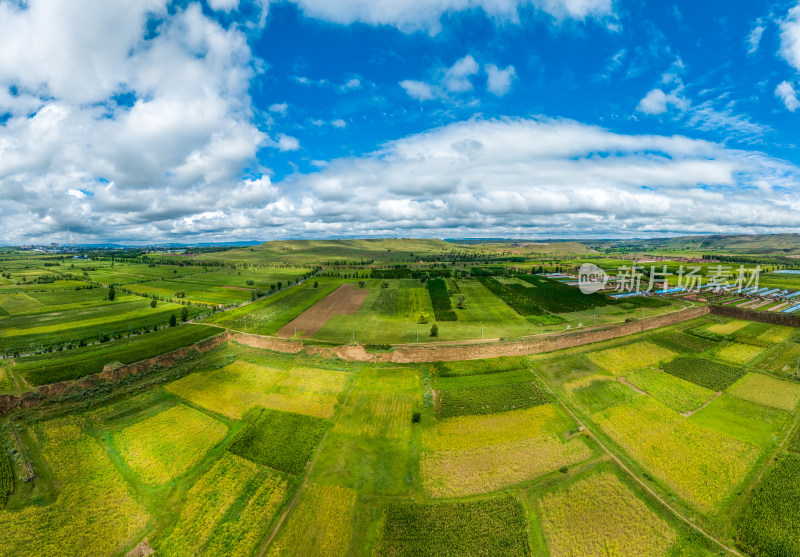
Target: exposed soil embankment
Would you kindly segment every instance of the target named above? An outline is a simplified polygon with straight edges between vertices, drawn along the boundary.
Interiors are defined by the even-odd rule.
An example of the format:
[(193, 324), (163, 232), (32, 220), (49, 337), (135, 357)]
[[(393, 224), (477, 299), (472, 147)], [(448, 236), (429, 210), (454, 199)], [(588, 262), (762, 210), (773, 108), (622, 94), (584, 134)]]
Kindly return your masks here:
[[(414, 363), (479, 359), (543, 353), (615, 339), (672, 325), (708, 314), (717, 307), (702, 306), (630, 323), (603, 328), (578, 330), (572, 332), (526, 340), (502, 342), (437, 345), (400, 346), (390, 352), (376, 353), (368, 352), (362, 345), (349, 345), (325, 347), (315, 346), (304, 346), (300, 341), (240, 333), (233, 334), (229, 332), (171, 352), (132, 364), (116, 367), (109, 365), (100, 373), (80, 380), (51, 384), (17, 395), (0, 395), (0, 415), (16, 410), (35, 407), (47, 401), (91, 388), (100, 382), (117, 381), (132, 375), (142, 374), (155, 367), (162, 368), (174, 365), (192, 352), (203, 353), (231, 340), (247, 346), (284, 353), (303, 353), (330, 358), (339, 358), (350, 361), (398, 363)], [(731, 308), (718, 308), (727, 311), (714, 311), (714, 313), (758, 321), (765, 321), (757, 317), (781, 317), (777, 315)], [(800, 326), (799, 320), (794, 322), (794, 326)]]
[[(748, 309), (740, 307), (712, 305), (710, 308), (711, 313), (724, 316), (743, 320), (793, 327), (800, 327), (800, 315), (766, 311), (757, 311), (753, 309)], [(791, 304), (786, 305), (788, 308)]]
[(36, 407), (47, 401), (84, 390), (93, 388), (97, 383), (104, 381), (117, 381), (131, 375), (144, 373), (154, 367), (162, 368), (172, 366), (181, 359), (193, 352), (204, 353), (228, 341), (231, 335), (228, 331), (220, 335), (161, 355), (128, 365), (114, 367), (107, 365), (101, 373), (88, 376), (77, 381), (67, 381), (41, 386), (31, 391), (25, 392), (19, 395), (0, 395), (0, 415), (16, 410)]

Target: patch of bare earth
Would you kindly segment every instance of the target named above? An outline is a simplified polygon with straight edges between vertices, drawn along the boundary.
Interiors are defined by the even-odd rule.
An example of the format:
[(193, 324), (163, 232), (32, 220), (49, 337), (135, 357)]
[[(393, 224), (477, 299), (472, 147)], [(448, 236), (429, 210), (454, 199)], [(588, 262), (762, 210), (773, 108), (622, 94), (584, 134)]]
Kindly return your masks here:
[(277, 336), (287, 338), (294, 336), (295, 332), (301, 333), (301, 338), (309, 338), (324, 326), (332, 316), (340, 314), (353, 314), (358, 311), (369, 293), (369, 289), (357, 289), (354, 284), (344, 284), (293, 320), (278, 331)]

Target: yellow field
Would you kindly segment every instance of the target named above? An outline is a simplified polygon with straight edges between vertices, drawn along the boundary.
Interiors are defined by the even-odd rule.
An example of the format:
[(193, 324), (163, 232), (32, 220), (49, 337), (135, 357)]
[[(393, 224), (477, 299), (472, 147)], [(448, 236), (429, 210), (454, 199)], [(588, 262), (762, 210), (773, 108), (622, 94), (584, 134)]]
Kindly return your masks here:
[(677, 538), (676, 532), (663, 520), (649, 508), (612, 473), (600, 473), (581, 480), (566, 488), (544, 496), (538, 503), (544, 533), (552, 557), (572, 556), (591, 557), (623, 556), (660, 557), (666, 554)]
[(284, 527), (280, 536), (270, 549), (269, 556), (290, 556), (301, 555), (305, 557), (335, 557), (344, 556), (348, 551), (353, 531), (353, 522), (357, 494), (352, 490), (340, 487), (311, 484), (304, 492), (297, 507)]
[(800, 385), (758, 373), (748, 373), (730, 387), (727, 392), (739, 398), (763, 405), (790, 411), (794, 411), (800, 401)]
[(712, 325), (707, 328), (708, 331), (719, 334), (727, 335), (731, 334), (748, 325), (750, 322), (739, 320), (734, 320), (727, 323), (717, 324)]
[(773, 326), (757, 337), (758, 339), (772, 344), (778, 344), (784, 342), (790, 338), (793, 332), (792, 328), (789, 327)]
[(669, 486), (678, 495), (704, 512), (711, 512), (726, 499), (744, 479), (758, 456), (758, 449), (734, 438), (694, 424), (650, 397), (638, 397), (627, 404), (615, 406), (595, 415), (594, 419), (606, 434), (622, 447), (652, 475)]
[(487, 415), (458, 417), (439, 421), (423, 434), (423, 447), (429, 451), (468, 449), (504, 443), (521, 439), (565, 432), (575, 426), (560, 413), (556, 404), (546, 404), (522, 410)]
[(421, 475), (425, 492), (434, 497), (454, 497), (486, 492), (523, 482), (590, 458), (593, 453), (580, 436), (564, 442), (562, 435), (575, 425), (560, 412), (553, 403), (527, 409), (491, 415), (458, 417), (436, 423), (423, 437), (423, 450), (420, 460)]
[(590, 360), (594, 363), (614, 373), (620, 373), (639, 368), (658, 365), (660, 361), (677, 356), (679, 354), (646, 341), (634, 343), (587, 354)]
[(114, 435), (113, 439), (122, 457), (143, 482), (152, 485), (161, 485), (181, 475), (195, 465), (209, 449), (215, 446), (226, 437), (228, 429), (225, 425), (209, 417), (202, 412), (183, 405), (179, 405), (129, 427)]
[(679, 412), (693, 411), (698, 409), (714, 396), (714, 392), (708, 389), (661, 371), (646, 368), (627, 372), (625, 377), (628, 382), (652, 396), (658, 401)]
[(422, 452), (420, 459), (420, 471), (425, 492), (432, 497), (456, 497), (489, 492), (530, 480), (557, 470), (561, 467), (575, 464), (590, 458), (593, 452), (580, 436), (565, 443), (556, 435), (518, 440), (506, 443), (468, 449)]
[(726, 362), (737, 365), (744, 365), (748, 363), (764, 351), (764, 348), (735, 342), (721, 348), (714, 352), (715, 357)]
[(158, 555), (250, 555), (274, 516), (286, 494), (287, 482), (279, 476), (245, 459), (226, 453), (191, 489), (174, 527), (167, 537), (154, 544)]
[(331, 418), (340, 393), (348, 380), (348, 374), (343, 372), (306, 368), (296, 368), (288, 371), (238, 361), (219, 370), (194, 373), (166, 386), (166, 389), (189, 401), (233, 419), (240, 419), (246, 410), (256, 405), (274, 409), (327, 418)]
[(146, 509), (136, 501), (130, 488), (111, 462), (106, 452), (94, 439), (82, 432), (83, 422), (75, 418), (66, 418), (45, 423), (41, 428), (44, 437), (43, 454), (59, 485), (58, 497), (53, 504), (45, 506), (32, 505), (15, 512), (0, 510), (0, 551), (5, 555), (47, 556), (60, 555), (106, 555), (124, 553), (126, 547), (134, 543), (150, 519)]

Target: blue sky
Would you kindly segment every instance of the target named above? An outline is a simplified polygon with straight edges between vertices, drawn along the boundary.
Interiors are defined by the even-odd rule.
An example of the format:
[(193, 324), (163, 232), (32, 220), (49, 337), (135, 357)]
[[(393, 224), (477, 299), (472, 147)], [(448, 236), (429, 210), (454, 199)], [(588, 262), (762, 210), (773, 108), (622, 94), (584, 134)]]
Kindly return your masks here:
[(213, 0), (206, 2), (59, 0), (0, 1), (0, 195), (0, 229), (5, 243), (67, 240), (67, 230), (76, 241), (217, 241), (298, 237), (404, 236), (605, 237), (658, 236), (693, 233), (798, 231), (800, 160), (796, 147), (800, 100), (800, 5), (796, 2), (647, 2), (589, 0)]

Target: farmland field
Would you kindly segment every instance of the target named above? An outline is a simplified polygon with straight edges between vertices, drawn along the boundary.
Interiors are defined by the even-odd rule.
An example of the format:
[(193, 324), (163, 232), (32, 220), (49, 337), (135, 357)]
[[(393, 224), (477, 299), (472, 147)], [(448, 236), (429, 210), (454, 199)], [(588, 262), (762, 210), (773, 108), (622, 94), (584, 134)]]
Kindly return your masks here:
[[(655, 477), (662, 481), (683, 498), (703, 511), (712, 511), (720, 505), (743, 480), (756, 459), (758, 450), (732, 437), (697, 426), (649, 397), (637, 397), (631, 403), (613, 407), (600, 413), (595, 419), (604, 432), (618, 443)], [(668, 455), (681, 454), (681, 460), (675, 460)], [(727, 455), (721, 460), (718, 455)]]
[[(453, 497), (492, 491), (531, 479), (590, 458), (593, 452), (579, 435), (568, 440), (563, 437), (575, 426), (552, 403), (527, 409), (481, 416), (467, 416), (442, 420), (424, 434), (420, 467), (426, 492), (434, 497)], [(464, 431), (470, 431), (470, 437), (463, 436)]]
[(676, 532), (631, 492), (615, 475), (606, 472), (594, 474), (578, 481), (566, 488), (544, 496), (539, 502), (542, 525), (552, 557), (577, 555), (602, 557), (608, 555), (610, 550), (619, 555), (658, 556), (665, 555), (677, 538)]
[(276, 474), (234, 455), (229, 454), (222, 457), (206, 474), (202, 476), (187, 494), (187, 500), (174, 526), (166, 537), (156, 542), (155, 547), (159, 554), (170, 555), (248, 555), (252, 553), (263, 532), (275, 515), (287, 492), (287, 481)]
[[(46, 255), (0, 256), (0, 342), (6, 356), (0, 367), (0, 555), (236, 555), (247, 556), (342, 555), (707, 556), (725, 554), (722, 545), (768, 557), (798, 554), (796, 469), (800, 451), (800, 384), (794, 378), (800, 337), (788, 316), (769, 316), (762, 324), (706, 312), (700, 297), (650, 295), (620, 300), (582, 294), (573, 284), (576, 270), (583, 261), (612, 265), (644, 255), (633, 251), (606, 256), (605, 243), (575, 252), (573, 244), (523, 242), (463, 245), (434, 241), (282, 241), (236, 250), (194, 248), (180, 254), (108, 249), (85, 259)], [(157, 357), (228, 331), (242, 331), (169, 357)], [(127, 373), (99, 372), (154, 357)], [(664, 317), (682, 307), (694, 307), (675, 319)]]
[(79, 378), (102, 371), (105, 365), (114, 362), (129, 364), (190, 345), (220, 333), (218, 329), (205, 326), (194, 325), (162, 329), (158, 331), (126, 338), (103, 345), (78, 348), (64, 352), (54, 352), (15, 359), (17, 363), (14, 370), (24, 376), (27, 381), (34, 385), (38, 385)]
[(529, 543), (527, 538), (524, 511), (520, 503), (510, 495), (494, 499), (485, 499), (472, 502), (431, 504), (411, 503), (392, 503), (387, 507), (378, 536), (377, 554), (389, 556), (417, 556), (484, 555), (525, 556), (529, 555)]
[(797, 534), (800, 529), (800, 470), (800, 455), (786, 454), (781, 457), (754, 495), (752, 500), (741, 518), (736, 536), (738, 542), (743, 548), (756, 554), (792, 556), (800, 555), (800, 541)]
[(748, 373), (731, 386), (727, 392), (742, 399), (766, 406), (791, 411), (795, 409), (800, 401), (800, 385), (788, 382), (758, 373)]
[(122, 457), (145, 484), (160, 485), (180, 475), (196, 464), (207, 451), (226, 437), (227, 428), (201, 412), (181, 404), (123, 430), (113, 437)]
[(228, 450), (233, 453), (252, 461), (277, 470), (297, 474), (303, 471), (314, 449), (330, 424), (324, 419), (255, 407), (243, 415), (244, 427), (233, 440)]
[(304, 492), (282, 535), (270, 549), (269, 556), (293, 555), (339, 557), (347, 554), (353, 530), (353, 519), (355, 511), (356, 496), (354, 492), (345, 488), (312, 484)]
[[(188, 401), (233, 419), (240, 419), (246, 410), (256, 405), (274, 409), (326, 418), (331, 417), (340, 394), (348, 379), (348, 375), (342, 372), (302, 367), (283, 369), (237, 360), (222, 368), (197, 372), (169, 385), (167, 389)], [(251, 352), (236, 355), (248, 356)]]
[(643, 367), (656, 366), (662, 361), (674, 357), (676, 353), (649, 342), (641, 342), (591, 353), (589, 357), (594, 363), (614, 373), (621, 373)]

